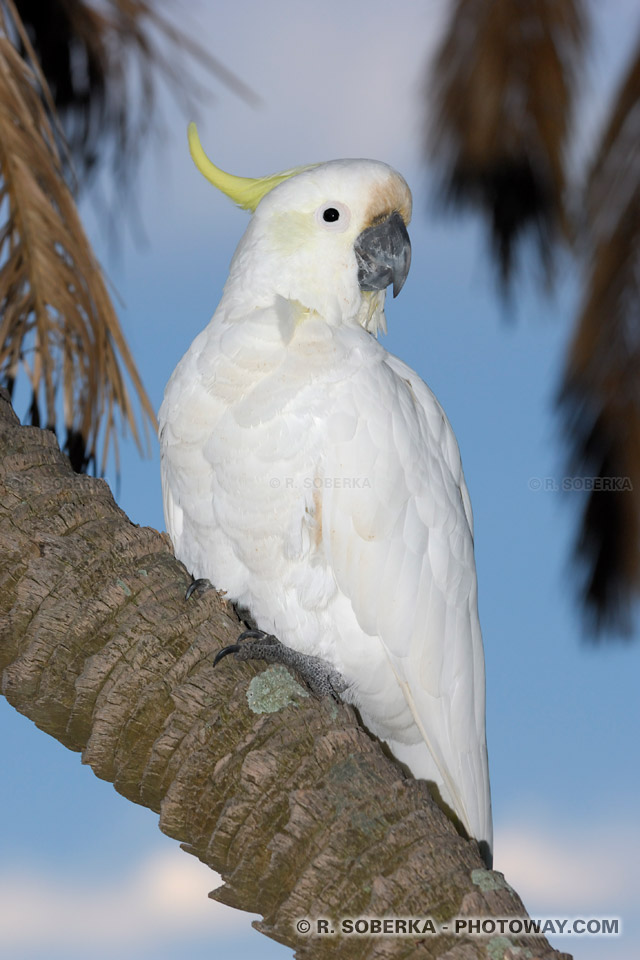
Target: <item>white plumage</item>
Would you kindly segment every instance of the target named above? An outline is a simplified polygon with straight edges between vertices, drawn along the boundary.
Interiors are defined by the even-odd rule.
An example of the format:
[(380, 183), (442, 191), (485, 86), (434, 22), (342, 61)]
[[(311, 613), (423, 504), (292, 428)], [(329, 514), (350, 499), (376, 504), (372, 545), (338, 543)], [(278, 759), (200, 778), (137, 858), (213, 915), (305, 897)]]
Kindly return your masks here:
[[(280, 182), (261, 199), (235, 255), (220, 304), (207, 328), (197, 337), (171, 377), (160, 413), (163, 492), (167, 527), (178, 557), (196, 577), (204, 577), (251, 612), (258, 626), (296, 650), (325, 658), (351, 683), (345, 698), (358, 706), (364, 722), (416, 776), (432, 780), (472, 837), (493, 844), (485, 733), (484, 659), (478, 613), (471, 510), (455, 437), (440, 404), (415, 372), (383, 348), (374, 336), (384, 324), (384, 289), (364, 291), (354, 246), (365, 231), (398, 210), (408, 220), (411, 194), (400, 176), (384, 164), (368, 161), (336, 161), (304, 170)], [(338, 222), (325, 222), (326, 209), (339, 213)]]

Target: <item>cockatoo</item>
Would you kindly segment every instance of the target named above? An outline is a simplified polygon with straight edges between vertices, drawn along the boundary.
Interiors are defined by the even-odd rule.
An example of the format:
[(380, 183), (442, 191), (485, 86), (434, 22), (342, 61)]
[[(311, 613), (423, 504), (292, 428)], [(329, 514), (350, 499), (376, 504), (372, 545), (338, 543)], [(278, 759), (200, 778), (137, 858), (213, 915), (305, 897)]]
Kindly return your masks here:
[(326, 666), (329, 685), (357, 707), (364, 723), (416, 777), (432, 782), (441, 801), (490, 859), (492, 826), (485, 729), (484, 657), (478, 610), (471, 507), (455, 435), (438, 401), (415, 371), (384, 349), (376, 335), (386, 329), (384, 306), (386, 287), (398, 294), (409, 270), (411, 195), (405, 180), (384, 162), (338, 159), (255, 180), (225, 174), (206, 157), (193, 124), (189, 127), (190, 152), (203, 175), (253, 216), (233, 258), (221, 300), (208, 326), (197, 336), (169, 380), (159, 415), (165, 520), (177, 556), (196, 577), (209, 580), (240, 608), (248, 609), (259, 630), (233, 651), (240, 655), (310, 667)]

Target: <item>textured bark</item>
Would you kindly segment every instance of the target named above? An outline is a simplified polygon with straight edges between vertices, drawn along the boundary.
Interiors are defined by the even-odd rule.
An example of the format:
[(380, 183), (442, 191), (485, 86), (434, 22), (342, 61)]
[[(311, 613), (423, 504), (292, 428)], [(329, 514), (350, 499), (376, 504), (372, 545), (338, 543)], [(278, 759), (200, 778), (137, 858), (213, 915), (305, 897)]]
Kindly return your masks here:
[[(19, 425), (5, 395), (0, 396), (0, 662), (3, 695), (43, 730), (80, 754), (98, 777), (111, 781), (122, 795), (160, 814), (160, 829), (221, 874), (226, 884), (212, 894), (217, 900), (265, 917), (257, 926), (265, 934), (296, 949), (299, 958), (402, 958), (416, 955), (453, 960), (487, 957), (561, 958), (543, 938), (380, 937), (303, 937), (294, 926), (298, 918), (361, 916), (433, 917), (442, 922), (453, 916), (525, 916), (523, 904), (501, 875), (484, 869), (475, 844), (465, 841), (429, 798), (425, 784), (406, 777), (359, 724), (352, 708), (311, 698), (280, 668), (262, 669), (228, 660), (214, 671), (212, 656), (239, 633), (235, 615), (215, 592), (184, 602), (189, 575), (175, 559), (166, 535), (134, 525), (115, 504), (106, 482), (74, 474), (51, 433)], [(291, 702), (276, 709), (278, 699)]]

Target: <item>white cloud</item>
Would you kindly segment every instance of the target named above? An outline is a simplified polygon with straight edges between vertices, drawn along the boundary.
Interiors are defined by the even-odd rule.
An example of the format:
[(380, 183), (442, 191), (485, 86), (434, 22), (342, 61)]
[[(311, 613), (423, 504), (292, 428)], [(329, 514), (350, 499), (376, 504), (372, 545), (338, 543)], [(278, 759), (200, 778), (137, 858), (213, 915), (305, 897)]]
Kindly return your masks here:
[(537, 823), (523, 822), (507, 826), (496, 832), (496, 865), (522, 897), (528, 909), (542, 909), (565, 913), (622, 909), (625, 904), (630, 904), (640, 884), (637, 852), (640, 847), (640, 828), (636, 822), (627, 822), (612, 818), (612, 823), (557, 825), (550, 827)]
[(532, 813), (497, 829), (495, 841), (495, 866), (519, 894), (529, 914), (536, 918), (582, 918), (619, 917), (622, 921), (622, 934), (614, 937), (552, 936), (549, 941), (556, 949), (572, 954), (576, 960), (600, 960), (604, 955), (610, 960), (632, 960), (640, 955), (640, 938), (633, 924), (637, 914), (637, 892), (640, 887), (640, 874), (637, 853), (640, 848), (640, 827), (633, 815), (622, 815), (611, 812), (607, 819), (550, 823)]
[[(0, 873), (0, 927), (3, 947), (27, 950), (47, 946), (49, 951), (82, 949), (94, 941), (109, 949), (124, 949), (136, 943), (148, 945), (170, 937), (208, 935), (217, 940), (249, 931), (252, 916), (214, 902), (206, 894), (220, 883), (219, 876), (175, 846), (147, 857), (126, 875), (94, 880), (63, 878), (51, 871), (6, 867)], [(606, 953), (610, 960), (624, 960), (639, 955), (640, 943), (635, 943), (629, 922), (635, 912), (636, 891), (640, 888), (636, 851), (640, 848), (640, 829), (633, 819), (616, 818), (599, 826), (574, 824), (565, 828), (546, 825), (531, 818), (496, 830), (496, 866), (521, 896), (529, 913), (537, 917), (622, 916), (625, 936), (606, 940)], [(555, 938), (557, 948), (575, 951), (578, 958), (596, 957), (604, 942), (597, 939)]]
[(3, 948), (19, 947), (25, 950), (46, 944), (50, 951), (56, 949), (86, 947), (87, 943), (98, 942), (104, 947), (118, 948), (136, 942), (150, 943), (170, 936), (208, 934), (217, 938), (236, 935), (249, 929), (253, 916), (224, 906), (208, 898), (208, 892), (220, 884), (220, 877), (198, 861), (175, 847), (149, 856), (127, 875), (88, 883), (49, 873), (6, 869), (0, 872), (0, 926)]

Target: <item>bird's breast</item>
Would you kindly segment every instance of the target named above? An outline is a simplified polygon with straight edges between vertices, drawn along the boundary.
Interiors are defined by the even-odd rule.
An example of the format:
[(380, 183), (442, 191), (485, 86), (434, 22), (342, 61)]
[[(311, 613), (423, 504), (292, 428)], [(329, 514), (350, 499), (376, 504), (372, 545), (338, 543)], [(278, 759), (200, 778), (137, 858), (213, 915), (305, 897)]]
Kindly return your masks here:
[[(175, 551), (195, 575), (206, 576), (233, 598), (245, 597), (262, 578), (272, 583), (290, 583), (301, 558), (317, 558), (322, 548), (321, 505), (324, 458), (331, 429), (344, 432), (349, 383), (363, 360), (354, 347), (319, 318), (294, 316), (283, 309), (257, 312), (239, 322), (216, 322), (183, 360), (184, 369), (173, 377), (181, 383), (190, 382), (190, 390), (176, 388), (166, 401), (171, 439), (165, 444), (174, 473), (172, 485), (185, 505), (184, 530)], [(335, 587), (315, 564), (307, 583), (296, 588), (319, 598)]]

